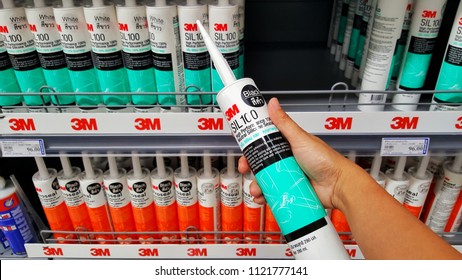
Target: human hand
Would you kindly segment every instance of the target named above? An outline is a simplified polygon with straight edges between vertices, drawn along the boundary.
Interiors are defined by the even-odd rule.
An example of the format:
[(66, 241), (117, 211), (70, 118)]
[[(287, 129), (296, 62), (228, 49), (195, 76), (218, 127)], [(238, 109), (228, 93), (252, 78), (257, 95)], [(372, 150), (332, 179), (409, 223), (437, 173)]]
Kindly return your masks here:
[[(280, 106), (279, 102), (276, 98), (272, 98), (268, 104), (269, 115), (273, 123), (282, 133), (289, 143), (295, 158), (302, 169), (308, 177), (320, 200), (326, 208), (342, 208), (344, 194), (347, 190), (355, 181), (369, 176), (364, 170), (334, 150), (323, 141), (317, 137), (312, 135), (305, 131), (294, 122)], [(251, 194), (255, 197), (254, 201), (261, 204), (265, 202), (262, 192), (255, 180), (251, 185)], [(241, 157), (238, 164), (239, 172), (244, 173), (251, 170), (245, 157)]]

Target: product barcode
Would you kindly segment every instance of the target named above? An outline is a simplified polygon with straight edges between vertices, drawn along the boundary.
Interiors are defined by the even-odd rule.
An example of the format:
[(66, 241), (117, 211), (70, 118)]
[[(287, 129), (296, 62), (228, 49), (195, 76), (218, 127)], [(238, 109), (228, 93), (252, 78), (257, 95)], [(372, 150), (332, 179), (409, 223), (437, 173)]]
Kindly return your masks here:
[(394, 145), (386, 145), (384, 148), (384, 149), (389, 150), (394, 149)]
[(381, 94), (379, 95), (371, 95), (371, 101), (379, 102), (383, 102), (385, 97), (386, 96)]
[(11, 146), (3, 146), (3, 151), (5, 152), (9, 152), (13, 151), (13, 147)]

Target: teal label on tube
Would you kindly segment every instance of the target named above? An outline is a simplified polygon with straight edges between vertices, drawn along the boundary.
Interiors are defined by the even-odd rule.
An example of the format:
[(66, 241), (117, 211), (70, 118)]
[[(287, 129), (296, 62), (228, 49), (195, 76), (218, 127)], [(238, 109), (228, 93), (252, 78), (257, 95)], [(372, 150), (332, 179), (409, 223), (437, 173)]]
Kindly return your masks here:
[(339, 26), (339, 30), (338, 34), (337, 43), (339, 45), (343, 45), (345, 34), (347, 24), (348, 12), (349, 8), (349, 4), (350, 0), (344, 0), (342, 6), (342, 11)]
[(400, 80), (400, 88), (405, 89), (419, 89), (423, 87), (427, 74), (435, 44), (437, 38), (420, 38), (412, 36), (410, 40), (410, 43), (406, 57), (403, 67)]
[[(3, 41), (0, 40), (0, 92), (19, 93), (20, 89), (13, 71), (11, 62), (5, 49)], [(0, 106), (4, 106), (15, 105), (22, 103), (22, 97), (18, 95), (12, 96), (4, 96), (0, 95)]]
[[(99, 92), (100, 88), (96, 71), (94, 67), (91, 49), (90, 36), (87, 30), (83, 9), (82, 7), (70, 7), (68, 8), (54, 8), (54, 14), (58, 32), (61, 38), (61, 43), (65, 56), (73, 91), (86, 93), (91, 92)], [(95, 106), (101, 103), (101, 96), (95, 95), (76, 95), (76, 104), (84, 106)]]
[[(448, 45), (444, 61), (441, 68), (435, 90), (462, 90), (462, 43), (460, 47)], [(433, 96), (439, 100), (445, 102), (462, 102), (462, 94), (458, 93), (438, 93)], [(462, 27), (459, 27), (461, 31), (462, 34)]]

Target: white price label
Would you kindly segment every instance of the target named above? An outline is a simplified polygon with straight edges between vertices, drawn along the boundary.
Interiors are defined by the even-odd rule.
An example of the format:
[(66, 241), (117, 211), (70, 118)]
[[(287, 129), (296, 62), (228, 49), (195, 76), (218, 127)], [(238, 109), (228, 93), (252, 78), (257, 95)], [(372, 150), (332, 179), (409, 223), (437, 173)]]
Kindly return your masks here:
[(0, 140), (0, 146), (2, 153), (2, 157), (13, 157), (34, 156), (42, 156), (46, 155), (44, 143), (43, 139), (35, 139), (31, 140), (27, 139), (17, 139), (13, 140)]
[(430, 138), (383, 138), (381, 145), (381, 156), (421, 156), (427, 154), (430, 140)]

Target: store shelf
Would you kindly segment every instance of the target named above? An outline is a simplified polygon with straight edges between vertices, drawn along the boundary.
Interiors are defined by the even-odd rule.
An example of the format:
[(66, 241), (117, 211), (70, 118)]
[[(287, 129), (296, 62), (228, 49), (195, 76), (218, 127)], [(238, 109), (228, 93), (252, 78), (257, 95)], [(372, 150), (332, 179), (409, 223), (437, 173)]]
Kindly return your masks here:
[[(108, 151), (121, 155), (130, 153), (134, 150), (141, 154), (150, 154), (161, 152), (167, 154), (185, 150), (190, 154), (202, 154), (205, 150), (217, 154), (223, 154), (230, 150), (239, 153), (239, 149), (221, 112), (202, 112), (198, 113), (184, 112), (173, 112), (167, 113), (154, 112), (148, 113), (6, 113), (0, 116), (0, 136), (3, 141), (20, 141), (26, 139), (43, 139), (46, 156), (53, 156), (64, 152), (70, 155), (80, 155), (83, 151), (97, 155), (105, 155)], [(389, 103), (385, 103), (385, 111), (375, 112), (358, 112), (356, 91), (337, 91), (275, 91), (261, 92), (267, 100), (272, 97), (278, 97), (283, 107), (302, 128), (320, 137), (336, 149), (343, 152), (355, 150), (360, 154), (370, 154), (380, 149), (382, 138), (389, 137), (430, 137), (430, 148), (434, 150), (444, 150), (449, 152), (462, 150), (462, 111), (442, 111), (434, 112), (428, 111), (429, 103), (422, 102), (416, 111), (392, 111)], [(424, 92), (424, 100), (433, 93)]]

